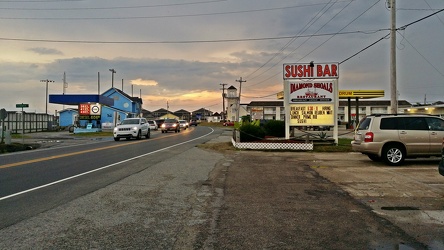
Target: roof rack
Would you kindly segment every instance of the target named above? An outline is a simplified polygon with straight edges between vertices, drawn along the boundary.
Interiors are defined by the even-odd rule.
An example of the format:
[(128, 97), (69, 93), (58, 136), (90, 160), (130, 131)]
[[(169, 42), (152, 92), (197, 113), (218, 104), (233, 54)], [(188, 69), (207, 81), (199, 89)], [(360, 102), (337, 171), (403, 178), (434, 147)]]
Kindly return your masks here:
[(431, 114), (420, 114), (404, 113), (389, 114), (383, 113), (376, 113), (368, 115), (369, 116), (381, 117), (382, 116), (396, 116), (400, 115), (411, 116), (415, 115), (418, 116), (435, 116)]

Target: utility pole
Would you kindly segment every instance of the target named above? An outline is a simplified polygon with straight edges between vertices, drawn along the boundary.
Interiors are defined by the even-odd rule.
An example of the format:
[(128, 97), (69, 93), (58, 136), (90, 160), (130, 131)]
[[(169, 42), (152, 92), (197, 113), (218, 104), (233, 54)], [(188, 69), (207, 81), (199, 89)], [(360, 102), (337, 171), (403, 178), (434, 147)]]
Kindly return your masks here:
[(100, 72), (98, 72), (98, 95), (100, 95)]
[(397, 89), (396, 68), (396, 1), (394, 0), (387, 0), (390, 1), (391, 15), (391, 29), (390, 34), (391, 38), (390, 59), (390, 75), (391, 107), (391, 114), (396, 114), (398, 111)]
[(112, 89), (114, 86), (114, 74), (117, 72), (113, 69), (109, 69), (109, 70), (112, 74)]
[(240, 77), (240, 80), (237, 80), (235, 81), (240, 83), (239, 92), (238, 100), (237, 111), (237, 120), (239, 123), (240, 119), (239, 121), (240, 115), (240, 109), (241, 93), (242, 83), (245, 82), (246, 82), (246, 80), (242, 80), (242, 77)]
[(46, 109), (45, 113), (48, 114), (48, 83), (50, 82), (54, 82), (56, 81), (45, 79), (47, 80), (40, 80), (40, 82), (46, 82)]
[(223, 92), (222, 94), (223, 106), (222, 119), (225, 123), (225, 85), (226, 85), (228, 84), (220, 83), (221, 86), (222, 84), (222, 88)]
[[(68, 83), (66, 81), (66, 72), (64, 72), (63, 77), (63, 95), (65, 94), (65, 90), (68, 86)], [(62, 107), (63, 111), (65, 107), (64, 108), (64, 104)]]
[(169, 104), (167, 100), (167, 112), (166, 117), (168, 120), (169, 114), (168, 116), (169, 110)]
[(121, 89), (123, 93), (123, 91), (124, 79), (122, 79), (122, 88)]

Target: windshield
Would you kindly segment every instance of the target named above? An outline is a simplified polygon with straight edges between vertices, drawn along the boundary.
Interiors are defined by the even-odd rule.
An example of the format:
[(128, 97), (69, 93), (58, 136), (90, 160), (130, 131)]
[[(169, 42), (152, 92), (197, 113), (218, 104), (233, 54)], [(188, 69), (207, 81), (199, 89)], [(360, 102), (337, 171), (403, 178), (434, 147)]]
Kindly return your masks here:
[(172, 119), (167, 119), (166, 118), (165, 123), (176, 123), (176, 120)]
[(121, 125), (122, 123), (122, 125), (131, 124), (139, 124), (139, 119), (130, 119), (122, 121)]

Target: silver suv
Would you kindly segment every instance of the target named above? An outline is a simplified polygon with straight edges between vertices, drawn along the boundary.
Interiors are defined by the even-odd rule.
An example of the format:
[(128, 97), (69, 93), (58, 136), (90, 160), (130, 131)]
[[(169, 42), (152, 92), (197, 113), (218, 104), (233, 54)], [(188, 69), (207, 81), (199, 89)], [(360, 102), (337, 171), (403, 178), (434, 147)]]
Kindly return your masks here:
[(441, 146), (444, 135), (444, 120), (438, 117), (429, 115), (388, 114), (379, 114), (377, 115), (370, 115), (361, 120), (354, 133), (354, 140), (351, 142), (353, 151), (360, 152), (367, 155), (371, 160), (376, 161), (382, 160), (389, 165), (401, 165), (406, 158), (437, 156), (441, 156)]
[(118, 125), (114, 128), (113, 135), (115, 141), (119, 141), (121, 137), (122, 138), (126, 138), (128, 140), (132, 138), (141, 139), (144, 135), (147, 139), (150, 138), (150, 127), (145, 118), (128, 118), (126, 119), (125, 119)]

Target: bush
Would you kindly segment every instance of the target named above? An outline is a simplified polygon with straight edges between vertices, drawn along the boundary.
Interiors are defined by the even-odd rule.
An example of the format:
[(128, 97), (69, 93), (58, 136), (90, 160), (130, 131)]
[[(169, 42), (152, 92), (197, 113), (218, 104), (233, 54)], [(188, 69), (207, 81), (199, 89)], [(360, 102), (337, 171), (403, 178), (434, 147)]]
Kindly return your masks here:
[(265, 132), (263, 128), (259, 126), (254, 125), (249, 123), (246, 123), (239, 128), (240, 134), (240, 141), (243, 142), (248, 142), (260, 140), (264, 138), (265, 136)]
[(285, 137), (285, 121), (275, 120), (269, 120), (264, 124), (264, 128), (266, 132), (266, 135), (270, 136), (281, 137)]

